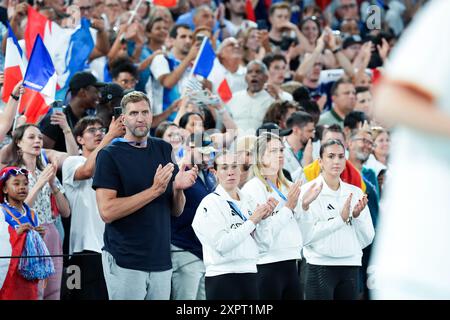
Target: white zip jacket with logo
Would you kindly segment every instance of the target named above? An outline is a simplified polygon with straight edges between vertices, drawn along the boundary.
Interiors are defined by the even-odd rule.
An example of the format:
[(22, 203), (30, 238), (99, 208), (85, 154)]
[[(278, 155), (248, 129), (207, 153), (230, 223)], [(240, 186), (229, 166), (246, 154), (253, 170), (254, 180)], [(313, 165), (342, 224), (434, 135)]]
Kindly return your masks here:
[[(361, 266), (362, 253), (362, 249), (371, 244), (375, 234), (369, 208), (366, 206), (357, 218), (351, 218), (348, 222), (344, 222), (341, 216), (342, 209), (350, 193), (353, 193), (350, 209), (350, 217), (353, 210), (357, 203), (362, 197), (364, 193), (360, 188), (346, 183), (341, 180), (339, 189), (336, 192), (329, 188), (320, 174), (319, 177), (307, 183), (301, 187), (301, 191), (298, 210), (302, 212), (302, 229), (305, 245), (303, 249), (303, 253), (308, 263), (314, 265), (337, 266)], [(317, 198), (310, 205), (308, 211), (303, 211), (301, 205), (303, 197), (312, 184), (323, 182), (323, 188)]]
[[(270, 245), (271, 237), (269, 230), (261, 228), (248, 219), (256, 207), (256, 203), (249, 197), (238, 191), (240, 201), (233, 200), (227, 192), (219, 185), (214, 192), (206, 196), (201, 202), (197, 209), (192, 225), (195, 233), (202, 244), (203, 252), (203, 259), (206, 269), (206, 276), (215, 276), (232, 273), (257, 273), (256, 263), (258, 259), (259, 249)], [(231, 201), (236, 205), (247, 220), (245, 222), (231, 207), (227, 201)], [(257, 233), (259, 238), (264, 239), (264, 242), (257, 244), (256, 237)]]
[[(274, 197), (279, 202), (272, 215), (259, 223), (261, 229), (267, 232), (257, 234), (258, 240), (258, 244), (265, 243), (264, 247), (260, 247), (260, 251), (258, 264), (264, 264), (277, 262), (296, 259), (301, 259), (301, 249), (303, 245), (303, 241), (299, 226), (301, 216), (297, 211), (293, 212), (285, 206), (286, 201), (275, 191), (268, 192), (263, 182), (259, 178), (254, 177), (245, 184), (242, 189), (242, 193), (253, 198), (257, 204), (266, 204), (268, 197)], [(288, 193), (288, 187), (282, 186), (280, 191), (286, 198)], [(260, 237), (267, 237), (270, 233), (272, 241), (264, 243)]]

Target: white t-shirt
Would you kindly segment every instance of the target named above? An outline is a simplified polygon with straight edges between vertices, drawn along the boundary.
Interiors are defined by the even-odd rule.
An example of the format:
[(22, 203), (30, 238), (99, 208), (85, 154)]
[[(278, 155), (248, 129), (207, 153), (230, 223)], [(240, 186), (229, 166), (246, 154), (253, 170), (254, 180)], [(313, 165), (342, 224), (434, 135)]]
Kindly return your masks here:
[(103, 246), (103, 237), (105, 225), (100, 216), (97, 205), (95, 192), (92, 188), (93, 179), (79, 180), (74, 181), (74, 176), (77, 169), (85, 163), (87, 159), (82, 156), (70, 156), (64, 161), (62, 170), (63, 178), (63, 182), (66, 192), (65, 194), (69, 202), (71, 211), (70, 249), (69, 249), (70, 255), (74, 252), (81, 252), (84, 250), (94, 251), (100, 253)]
[(234, 73), (229, 72), (231, 71), (226, 70), (225, 75), (225, 77), (229, 86), (231, 91), (233, 94), (242, 90), (246, 90), (248, 86), (245, 80), (246, 71), (246, 67), (240, 66), (239, 66), (237, 71)]
[[(392, 149), (389, 170), (381, 206), (378, 230), (369, 278), (369, 285), (375, 285), (374, 295), (379, 299), (450, 299), (450, 203), (449, 199), (450, 181), (450, 139), (429, 134), (405, 127), (400, 127), (392, 134)], [(434, 97), (435, 107), (450, 115), (450, 43), (447, 39), (450, 32), (450, 0), (437, 0), (431, 2), (418, 14), (413, 23), (406, 31), (399, 44), (395, 48), (386, 71), (386, 78), (414, 86), (429, 93)]]
[(249, 134), (255, 134), (256, 130), (262, 125), (262, 122), (267, 111), (274, 99), (266, 90), (262, 90), (252, 96), (248, 95), (247, 89), (234, 94), (231, 100), (226, 105), (234, 120), (238, 129)]
[(153, 106), (152, 110), (154, 115), (157, 115), (163, 112), (163, 100), (164, 88), (158, 80), (160, 76), (165, 75), (170, 73), (170, 69), (169, 64), (166, 58), (162, 54), (156, 56), (153, 60), (150, 66), (151, 76), (148, 81), (146, 87), (145, 87), (147, 94), (152, 93), (153, 101)]
[(226, 28), (230, 34), (231, 37), (235, 37), (239, 31), (244, 30), (251, 28), (256, 28), (257, 26), (258, 25), (254, 22), (249, 20), (243, 20), (240, 26), (238, 26), (234, 24), (229, 20), (225, 20), (224, 23), (226, 27)]

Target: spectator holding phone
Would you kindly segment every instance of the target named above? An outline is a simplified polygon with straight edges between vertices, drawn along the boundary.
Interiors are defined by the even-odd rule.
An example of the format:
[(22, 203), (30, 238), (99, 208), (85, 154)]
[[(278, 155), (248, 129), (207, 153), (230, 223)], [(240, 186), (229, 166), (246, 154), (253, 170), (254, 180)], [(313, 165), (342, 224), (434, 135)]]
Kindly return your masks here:
[(71, 96), (69, 103), (61, 112), (65, 115), (67, 122), (67, 127), (64, 122), (62, 113), (56, 112), (54, 117), (52, 113), (47, 114), (40, 123), (40, 128), (42, 132), (44, 141), (44, 148), (48, 148), (64, 152), (69, 151), (66, 144), (66, 135), (72, 135), (71, 131), (75, 126), (79, 119), (88, 115), (88, 110), (96, 107), (100, 99), (98, 88), (103, 87), (104, 83), (98, 82), (95, 76), (88, 72), (77, 72), (72, 78), (69, 83), (69, 89)]
[(246, 65), (247, 63), (253, 60), (262, 60), (266, 54), (271, 52), (271, 47), (269, 41), (269, 37), (267, 29), (267, 24), (265, 24), (265, 29), (259, 29), (261, 25), (258, 25), (258, 29), (253, 27), (240, 31), (237, 35), (237, 37), (241, 43), (243, 48), (243, 61)]

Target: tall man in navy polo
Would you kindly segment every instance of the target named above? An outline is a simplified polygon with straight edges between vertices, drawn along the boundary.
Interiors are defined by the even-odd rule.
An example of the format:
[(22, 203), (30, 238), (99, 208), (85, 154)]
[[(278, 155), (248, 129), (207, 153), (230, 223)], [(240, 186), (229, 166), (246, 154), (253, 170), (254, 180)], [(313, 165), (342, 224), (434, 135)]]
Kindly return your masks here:
[(100, 214), (105, 223), (104, 244), (102, 260), (109, 298), (113, 300), (131, 299), (135, 300), (152, 299), (169, 299), (170, 295), (172, 268), (170, 253), (170, 214), (180, 215), (183, 211), (186, 200), (183, 190), (193, 186), (197, 176), (197, 167), (186, 171), (184, 167), (178, 170), (171, 160), (171, 146), (162, 140), (148, 137), (152, 121), (152, 114), (149, 100), (145, 94), (135, 91), (124, 96), (121, 103), (126, 134), (99, 152), (97, 159), (93, 187), (96, 191), (97, 202)]

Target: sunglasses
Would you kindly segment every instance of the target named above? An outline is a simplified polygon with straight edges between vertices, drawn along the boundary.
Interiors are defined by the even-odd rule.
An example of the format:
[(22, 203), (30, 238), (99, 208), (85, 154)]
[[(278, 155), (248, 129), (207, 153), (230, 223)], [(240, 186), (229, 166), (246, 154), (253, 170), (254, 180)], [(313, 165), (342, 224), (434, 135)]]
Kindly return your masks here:
[(28, 176), (28, 170), (22, 168), (18, 169), (12, 168), (14, 169), (9, 169), (8, 171), (4, 172), (0, 178), (0, 180), (3, 180), (11, 175), (15, 176), (19, 175), (19, 174)]
[(103, 134), (107, 133), (106, 132), (106, 128), (98, 128), (92, 127), (87, 129), (83, 132), (86, 132), (92, 134), (96, 134), (97, 131), (99, 131)]

